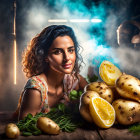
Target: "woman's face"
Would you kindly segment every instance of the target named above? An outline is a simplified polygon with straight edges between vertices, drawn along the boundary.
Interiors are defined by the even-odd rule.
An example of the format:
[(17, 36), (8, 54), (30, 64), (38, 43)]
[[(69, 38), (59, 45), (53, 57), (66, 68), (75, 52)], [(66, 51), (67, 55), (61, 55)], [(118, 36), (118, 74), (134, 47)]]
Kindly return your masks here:
[(49, 64), (49, 67), (53, 70), (57, 72), (65, 74), (69, 74), (71, 73), (73, 69), (75, 64), (76, 56), (75, 50), (74, 43), (70, 37), (68, 36), (60, 36), (56, 38), (53, 42), (49, 50), (48, 56), (47, 56), (46, 60)]

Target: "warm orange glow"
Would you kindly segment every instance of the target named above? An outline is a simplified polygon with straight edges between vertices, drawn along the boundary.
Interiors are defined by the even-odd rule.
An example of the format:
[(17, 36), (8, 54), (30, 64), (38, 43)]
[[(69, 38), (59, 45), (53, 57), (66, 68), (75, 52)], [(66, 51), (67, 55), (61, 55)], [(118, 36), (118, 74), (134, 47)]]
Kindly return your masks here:
[(16, 84), (17, 74), (16, 73), (17, 61), (17, 51), (16, 40), (14, 40), (14, 84)]
[(16, 38), (16, 1), (14, 1), (14, 28), (13, 26), (14, 34), (13, 32), (14, 36), (14, 83), (16, 86), (17, 80), (16, 82), (17, 76), (17, 71), (16, 73), (17, 63), (17, 51)]

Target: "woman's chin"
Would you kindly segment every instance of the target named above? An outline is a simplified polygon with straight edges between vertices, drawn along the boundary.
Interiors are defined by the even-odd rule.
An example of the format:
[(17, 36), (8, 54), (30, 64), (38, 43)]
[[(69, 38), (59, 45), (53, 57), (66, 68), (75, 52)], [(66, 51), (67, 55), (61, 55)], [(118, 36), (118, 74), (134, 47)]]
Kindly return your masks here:
[(71, 74), (72, 72), (72, 70), (70, 69), (64, 69), (64, 73), (67, 74)]

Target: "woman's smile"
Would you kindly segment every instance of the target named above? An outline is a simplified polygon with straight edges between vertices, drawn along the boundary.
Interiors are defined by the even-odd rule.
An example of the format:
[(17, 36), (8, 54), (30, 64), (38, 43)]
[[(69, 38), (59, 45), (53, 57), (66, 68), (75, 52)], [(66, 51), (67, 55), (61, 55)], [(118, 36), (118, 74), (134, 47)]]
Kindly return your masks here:
[(71, 63), (69, 64), (64, 64), (62, 65), (64, 69), (68, 69), (71, 68), (72, 64)]

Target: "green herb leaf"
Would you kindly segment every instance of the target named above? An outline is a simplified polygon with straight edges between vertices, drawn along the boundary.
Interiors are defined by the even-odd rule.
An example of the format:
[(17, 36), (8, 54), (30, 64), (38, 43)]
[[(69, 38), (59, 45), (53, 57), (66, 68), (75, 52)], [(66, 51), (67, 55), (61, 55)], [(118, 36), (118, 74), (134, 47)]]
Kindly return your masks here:
[(78, 97), (78, 92), (76, 90), (72, 90), (70, 93), (70, 96)]
[(33, 135), (41, 135), (43, 133), (39, 130), (38, 130), (34, 132), (33, 131)]
[(78, 94), (79, 98), (81, 96), (83, 92), (81, 91), (79, 91)]
[(65, 112), (66, 107), (65, 107), (64, 103), (60, 103), (59, 105), (58, 103), (58, 109), (63, 112)]
[(25, 136), (31, 136), (33, 134), (30, 132), (22, 132), (22, 135)]
[(140, 123), (136, 124), (135, 124), (129, 127), (128, 130), (134, 134), (135, 135), (139, 135), (140, 133)]
[(27, 119), (31, 119), (33, 117), (31, 113), (30, 112), (27, 116)]
[(78, 99), (74, 96), (70, 96), (70, 100), (76, 100)]

